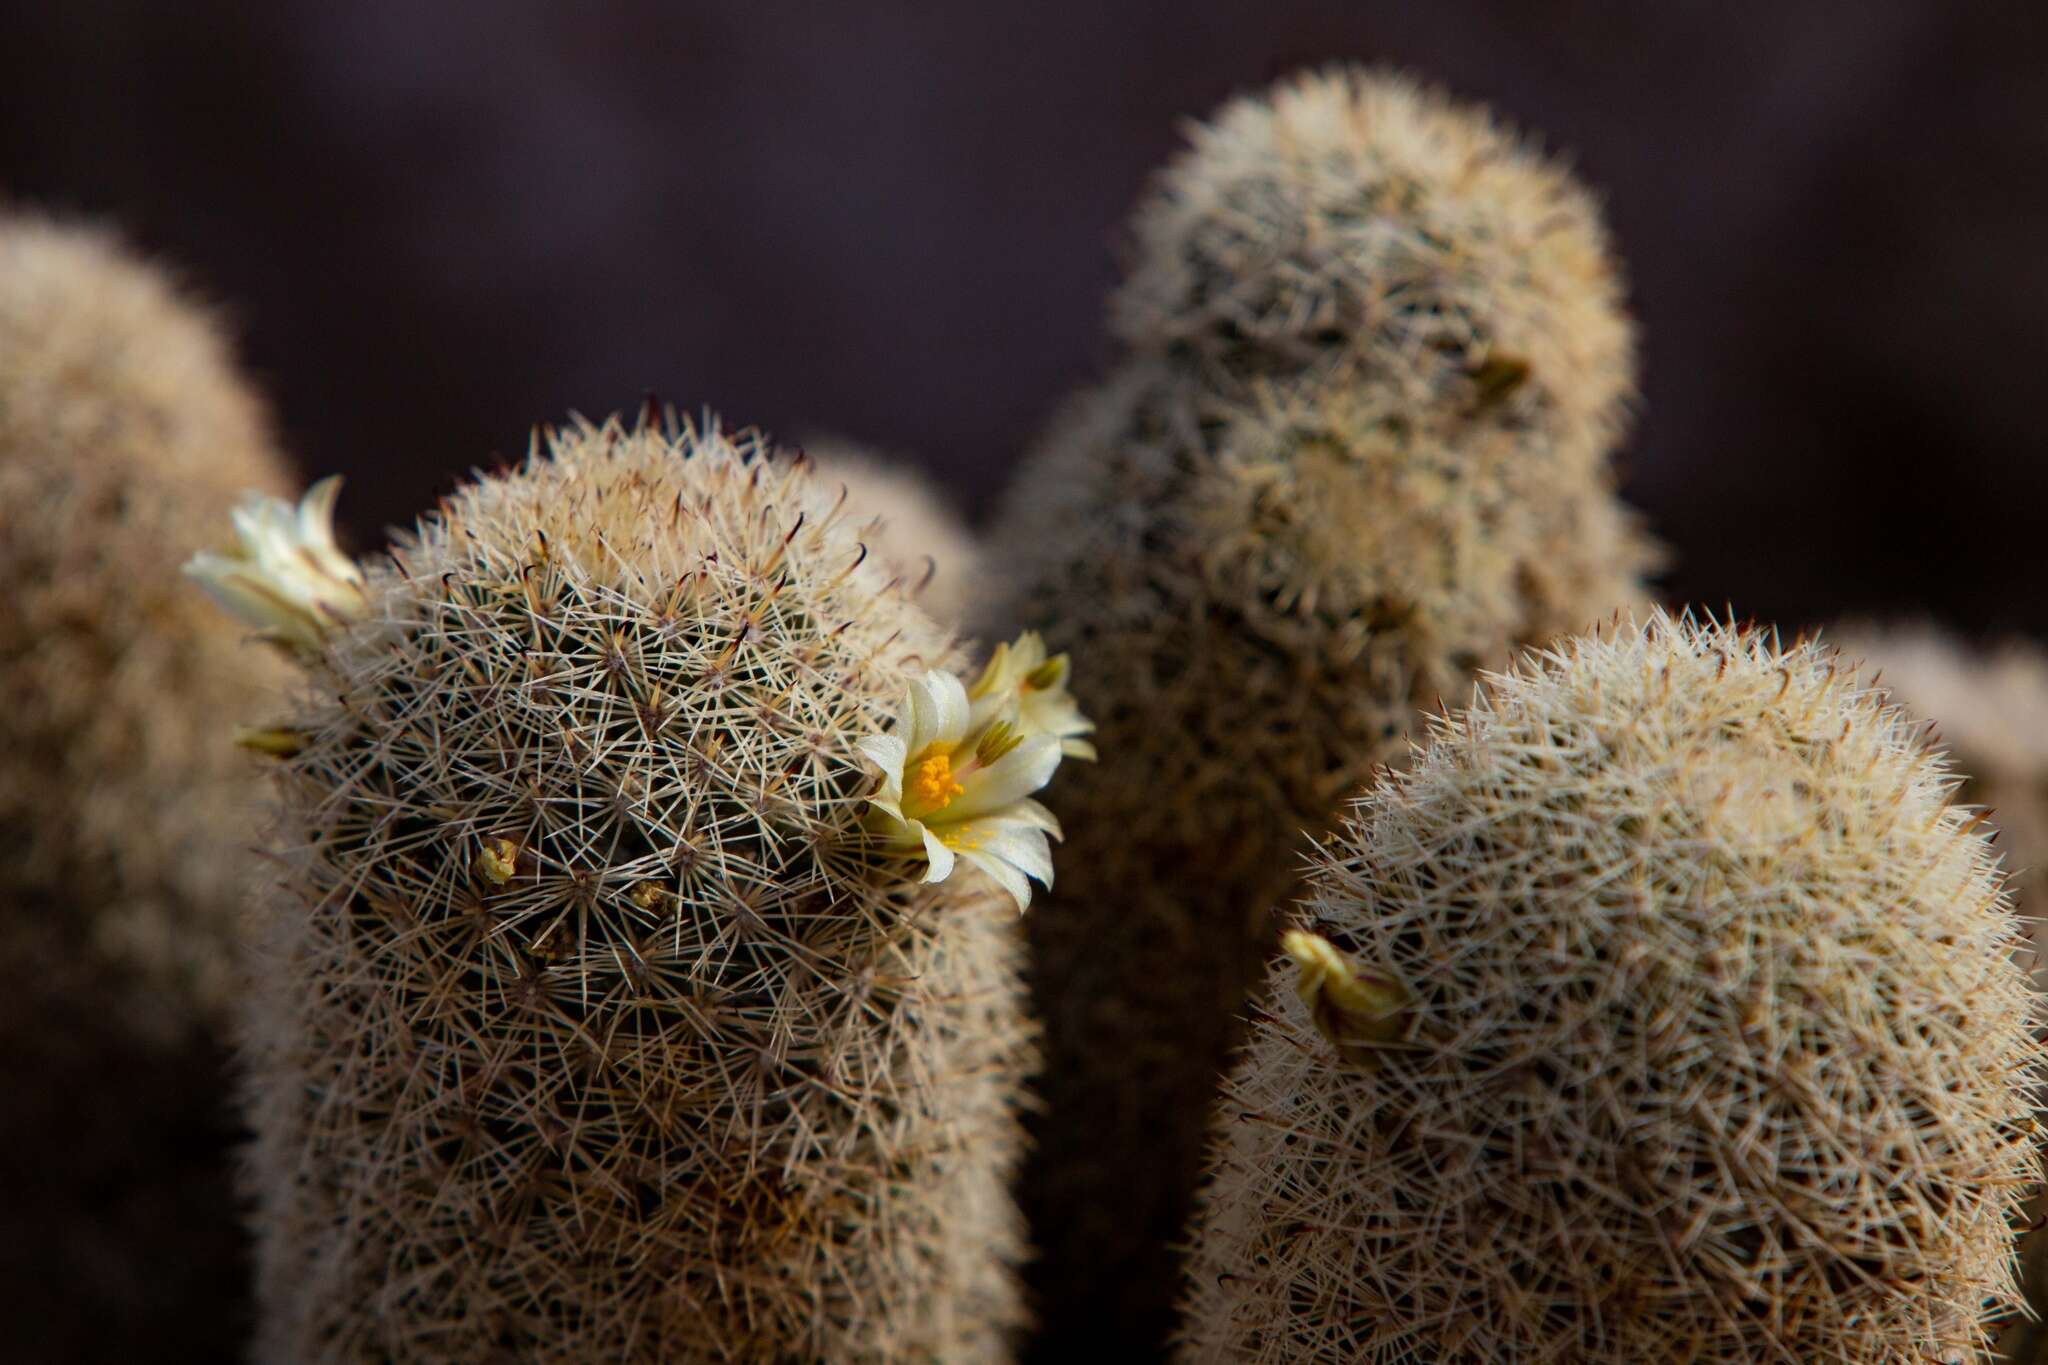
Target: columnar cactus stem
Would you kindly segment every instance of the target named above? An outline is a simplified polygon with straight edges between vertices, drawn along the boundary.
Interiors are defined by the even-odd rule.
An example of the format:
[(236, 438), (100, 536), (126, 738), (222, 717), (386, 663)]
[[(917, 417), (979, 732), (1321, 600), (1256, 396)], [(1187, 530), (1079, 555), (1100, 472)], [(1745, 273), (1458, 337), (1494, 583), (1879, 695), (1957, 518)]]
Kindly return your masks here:
[(966, 701), (958, 649), (854, 537), (830, 479), (719, 429), (602, 426), (563, 431), (519, 470), (467, 486), (368, 576), (361, 618), (326, 632), (303, 706), (281, 724), (284, 876), (246, 1027), (265, 1360), (292, 1361), (1000, 1360), (1024, 1314), (1013, 1272), (1023, 1235), (1005, 1184), (1022, 1146), (1017, 1113), (1033, 1050), (1018, 975), (1017, 903), (1042, 879), (1050, 815), (1021, 796), (1049, 776), (1063, 739), (1031, 730), (1011, 688)]
[[(1227, 1087), (1190, 1277), (1184, 1359), (1199, 1362), (1860, 1362), (1978, 1361), (1995, 1318), (2014, 1309), (2013, 1220), (2040, 1173), (2033, 1111), (2041, 1063), (2030, 1029), (2038, 998), (2012, 952), (2021, 932), (1979, 812), (1951, 803), (1956, 780), (1911, 722), (1825, 649), (1658, 615), (1540, 653), (1486, 682), (1472, 708), (1440, 721), (1415, 766), (1373, 787), (1316, 855), (1290, 951)], [(1354, 977), (1390, 1007), (1364, 1016), (1382, 1032), (1351, 1027), (1337, 990)]]
[[(2015, 900), (2031, 929), (2020, 958), (2040, 985), (2048, 982), (2048, 964), (2043, 961), (2042, 917), (2048, 907), (2048, 713), (2048, 659), (2037, 646), (2014, 640), (1988, 650), (1973, 649), (1929, 625), (1884, 626), (1850, 625), (1830, 633), (1846, 657), (1859, 660), (1899, 703), (1935, 726), (1935, 742), (1950, 753), (1965, 779), (1957, 799), (1987, 810), (2013, 881)], [(2023, 1283), (2033, 1315), (2016, 1318), (2000, 1336), (1998, 1358), (2028, 1365), (2048, 1358), (2048, 1197), (2038, 1195), (2027, 1213), (2030, 1232), (2021, 1246)]]
[(1168, 1247), (1184, 1234), (1208, 1112), (1248, 985), (1273, 941), (1267, 913), (1296, 877), (1300, 832), (1324, 828), (1343, 794), (1403, 754), (1421, 709), (1463, 694), (1475, 669), (1634, 601), (1650, 551), (1615, 497), (1607, 464), (1631, 384), (1632, 340), (1594, 203), (1562, 172), (1478, 113), (1392, 77), (1336, 69), (1227, 106), (1168, 169), (1137, 218), (1135, 266), (1112, 311), (1127, 357), (1104, 385), (1074, 401), (1021, 473), (996, 535), (987, 623), (1042, 629), (1050, 646), (1090, 660), (1079, 687), (1106, 761), (1066, 779), (1062, 802), (1080, 812), (1060, 894), (1031, 919), (1036, 1001), (1048, 1024), (1047, 1121), (1023, 1188), (1043, 1260), (1033, 1271), (1047, 1320), (1046, 1355), (1162, 1349), (1178, 1278)]
[(241, 649), (242, 632), (181, 586), (177, 563), (216, 533), (241, 489), (288, 483), (266, 415), (209, 313), (103, 231), (19, 213), (0, 215), (0, 942), (0, 1148), (5, 1150), (0, 1278), (18, 1312), (6, 1332), (11, 1360), (132, 1359), (141, 1351), (205, 1360), (234, 1350), (242, 1270), (229, 1174), (230, 1106), (216, 1038), (234, 993), (234, 952), (250, 868), (248, 759), (229, 744), (230, 718), (262, 708), (287, 676), (277, 661)]

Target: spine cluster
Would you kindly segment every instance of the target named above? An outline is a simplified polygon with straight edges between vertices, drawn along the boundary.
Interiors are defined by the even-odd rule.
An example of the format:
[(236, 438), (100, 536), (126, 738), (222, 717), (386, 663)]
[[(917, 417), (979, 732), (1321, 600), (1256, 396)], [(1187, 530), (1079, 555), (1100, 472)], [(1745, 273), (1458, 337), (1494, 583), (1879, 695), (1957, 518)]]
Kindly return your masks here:
[(803, 450), (817, 466), (824, 485), (845, 488), (845, 519), (864, 540), (871, 540), (883, 563), (906, 580), (919, 605), (941, 624), (956, 626), (962, 621), (981, 568), (979, 546), (958, 509), (914, 467), (838, 437), (805, 442)]

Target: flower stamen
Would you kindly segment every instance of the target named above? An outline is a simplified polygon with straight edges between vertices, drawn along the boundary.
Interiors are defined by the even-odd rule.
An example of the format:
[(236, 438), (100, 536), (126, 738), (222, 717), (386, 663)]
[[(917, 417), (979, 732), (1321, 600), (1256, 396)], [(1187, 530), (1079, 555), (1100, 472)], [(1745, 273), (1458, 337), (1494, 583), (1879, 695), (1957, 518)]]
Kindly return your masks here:
[(950, 753), (941, 751), (931, 754), (918, 762), (912, 789), (918, 804), (929, 812), (941, 811), (966, 790), (955, 778)]

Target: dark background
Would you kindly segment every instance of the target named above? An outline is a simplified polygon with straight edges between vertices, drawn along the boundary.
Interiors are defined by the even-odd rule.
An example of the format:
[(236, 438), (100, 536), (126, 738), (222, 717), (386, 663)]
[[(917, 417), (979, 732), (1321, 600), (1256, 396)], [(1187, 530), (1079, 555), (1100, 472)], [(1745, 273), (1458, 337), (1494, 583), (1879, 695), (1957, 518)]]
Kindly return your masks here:
[(1123, 216), (1189, 116), (1297, 66), (1345, 57), (1402, 64), (1541, 132), (1606, 196), (1645, 334), (1643, 414), (1626, 452), (1627, 490), (1678, 552), (1671, 593), (1798, 626), (1850, 612), (1933, 613), (1967, 630), (2048, 630), (2042, 400), (2048, 365), (2048, 5), (1924, 3), (1673, 3), (1108, 0), (862, 4), (326, 0), (0, 0), (0, 194), (113, 218), (225, 305), (305, 470), (350, 475), (342, 510), (359, 546), (426, 505), (468, 467), (523, 453), (531, 423), (635, 405), (643, 391), (787, 434), (834, 430), (914, 455), (980, 514), (1054, 402), (1106, 359), (1100, 321)]

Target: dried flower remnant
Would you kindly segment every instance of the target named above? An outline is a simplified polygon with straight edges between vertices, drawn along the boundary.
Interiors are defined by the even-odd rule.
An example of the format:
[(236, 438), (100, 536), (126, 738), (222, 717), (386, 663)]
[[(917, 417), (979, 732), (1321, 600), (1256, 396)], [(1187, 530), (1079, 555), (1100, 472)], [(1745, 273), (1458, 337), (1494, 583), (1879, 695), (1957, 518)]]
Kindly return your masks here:
[(1362, 1059), (1366, 1045), (1389, 1043), (1399, 1036), (1406, 996), (1397, 983), (1381, 975), (1368, 973), (1321, 935), (1301, 930), (1290, 930), (1282, 935), (1281, 948), (1301, 968), (1296, 994), (1308, 1008), (1316, 1029), (1350, 1060)]

